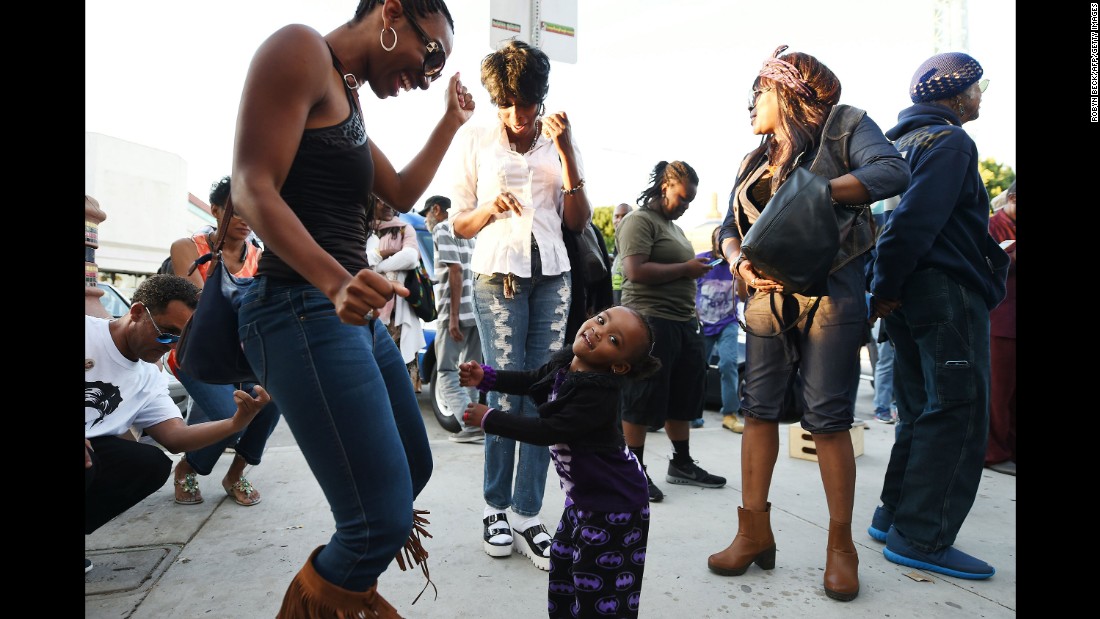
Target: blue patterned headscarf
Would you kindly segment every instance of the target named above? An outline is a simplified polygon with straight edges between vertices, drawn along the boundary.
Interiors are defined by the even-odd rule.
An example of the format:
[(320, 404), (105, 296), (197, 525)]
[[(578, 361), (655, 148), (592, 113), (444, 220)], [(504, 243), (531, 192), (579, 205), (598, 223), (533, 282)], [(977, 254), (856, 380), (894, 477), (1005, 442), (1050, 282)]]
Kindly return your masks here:
[(950, 52), (935, 55), (928, 59), (917, 69), (911, 80), (910, 95), (912, 102), (917, 103), (949, 98), (963, 92), (974, 83), (981, 79), (983, 72), (981, 65), (969, 55), (961, 52)]

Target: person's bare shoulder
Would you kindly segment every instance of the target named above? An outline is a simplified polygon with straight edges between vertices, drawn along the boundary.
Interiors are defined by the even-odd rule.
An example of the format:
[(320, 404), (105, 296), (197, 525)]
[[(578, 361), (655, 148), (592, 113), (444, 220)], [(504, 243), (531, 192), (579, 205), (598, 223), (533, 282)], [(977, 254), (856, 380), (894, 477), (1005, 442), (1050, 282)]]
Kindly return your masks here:
[(330, 56), (325, 39), (317, 30), (302, 24), (291, 24), (281, 28), (268, 37), (258, 49), (252, 61), (253, 69), (258, 69), (264, 72), (270, 72), (275, 76), (283, 75), (283, 80), (300, 82), (311, 75), (315, 75), (323, 81), (323, 75), (317, 74), (316, 67), (330, 65)]

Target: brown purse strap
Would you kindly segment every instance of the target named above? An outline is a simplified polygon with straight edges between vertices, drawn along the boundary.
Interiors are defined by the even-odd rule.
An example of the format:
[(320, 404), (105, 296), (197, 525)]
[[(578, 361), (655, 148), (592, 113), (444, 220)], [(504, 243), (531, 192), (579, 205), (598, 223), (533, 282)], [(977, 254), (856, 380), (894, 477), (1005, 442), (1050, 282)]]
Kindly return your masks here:
[(210, 252), (197, 258), (188, 270), (188, 275), (192, 274), (198, 266), (207, 262), (211, 262), (211, 268), (221, 260), (221, 255), (229, 225), (234, 214), (234, 209), (231, 194), (226, 199), (226, 203), (224, 207), (222, 216), (218, 223), (214, 241), (211, 245)]

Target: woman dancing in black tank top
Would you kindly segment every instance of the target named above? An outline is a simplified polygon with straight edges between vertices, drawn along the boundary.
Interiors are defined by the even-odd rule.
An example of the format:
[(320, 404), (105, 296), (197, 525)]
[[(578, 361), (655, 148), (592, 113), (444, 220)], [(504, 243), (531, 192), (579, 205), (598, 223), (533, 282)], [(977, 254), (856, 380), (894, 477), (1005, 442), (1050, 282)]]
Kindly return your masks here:
[(422, 150), (399, 172), (368, 137), (356, 90), (367, 85), (380, 99), (427, 87), (438, 78), (453, 47), (453, 20), (442, 0), (361, 0), (352, 19), (324, 36), (303, 24), (288, 25), (271, 35), (258, 49), (248, 70), (239, 109), (234, 150), (232, 197), (238, 212), (265, 242), (267, 252), (240, 310), (240, 334), (248, 359), (276, 401), (334, 513), (336, 530), (327, 544), (314, 550), (285, 593), (279, 617), (397, 616), (396, 610), (377, 594), (377, 578), (403, 549), (405, 562), (419, 564), (427, 575), (419, 534), (426, 522), (413, 508), (413, 501), (430, 478), (432, 459), (419, 407), (401, 355), (374, 312), (395, 294), (408, 295), (403, 287), (366, 268), (366, 197), (372, 193), (404, 213), (424, 193), (458, 128), (471, 117), (475, 104), (455, 73), (446, 83), (446, 109)]

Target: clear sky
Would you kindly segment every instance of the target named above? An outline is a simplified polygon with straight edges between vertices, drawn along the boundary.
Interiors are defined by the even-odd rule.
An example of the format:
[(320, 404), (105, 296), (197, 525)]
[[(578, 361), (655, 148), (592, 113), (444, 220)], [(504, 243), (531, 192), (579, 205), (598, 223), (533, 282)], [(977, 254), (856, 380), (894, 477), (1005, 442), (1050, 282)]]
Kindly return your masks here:
[[(586, 189), (594, 206), (632, 203), (647, 184), (649, 171), (660, 160), (684, 159), (700, 173), (699, 195), (681, 223), (687, 225), (706, 214), (713, 192), (723, 214), (739, 161), (760, 139), (751, 134), (745, 100), (762, 61), (780, 44), (818, 57), (837, 74), (843, 84), (842, 102), (864, 108), (884, 131), (895, 123), (898, 111), (909, 105), (908, 86), (915, 69), (933, 53), (933, 0), (769, 0), (578, 0), (577, 64), (553, 62), (546, 110), (567, 112), (585, 162)], [(187, 190), (206, 200), (210, 184), (230, 171), (235, 120), (245, 73), (255, 50), (272, 32), (289, 23), (303, 23), (326, 35), (352, 17), (357, 0), (192, 0), (172, 3), (146, 0), (85, 0), (85, 129), (177, 154), (188, 162)], [(1015, 167), (1016, 2), (967, 0), (969, 52), (982, 64), (990, 85), (982, 100), (981, 118), (966, 125), (981, 154)], [(403, 166), (421, 146), (443, 110), (442, 79), (433, 88), (378, 101), (368, 89), (361, 91), (368, 133), (396, 166)], [(455, 23), (455, 48), (444, 71), (447, 76), (458, 70), (477, 100), (476, 120), (495, 113), (479, 80), (479, 62), (489, 49), (489, 0), (449, 0)], [(424, 196), (447, 192), (443, 171)]]

